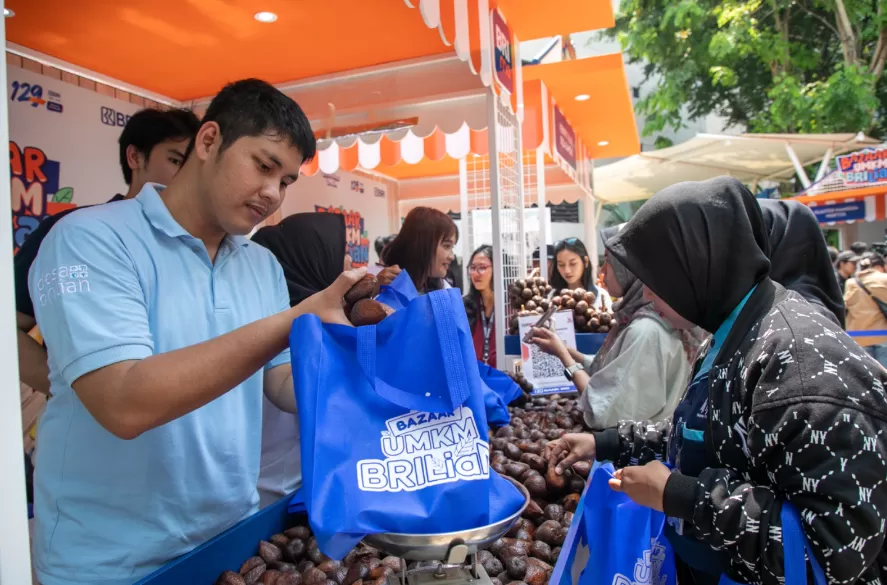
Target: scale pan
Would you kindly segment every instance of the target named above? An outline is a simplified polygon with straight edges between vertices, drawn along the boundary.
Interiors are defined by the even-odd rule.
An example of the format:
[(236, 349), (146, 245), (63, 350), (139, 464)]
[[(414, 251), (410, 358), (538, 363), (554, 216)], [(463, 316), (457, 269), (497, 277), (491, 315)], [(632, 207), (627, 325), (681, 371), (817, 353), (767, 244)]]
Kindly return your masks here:
[(414, 561), (445, 561), (453, 544), (464, 544), (468, 549), (468, 554), (473, 554), (485, 548), (504, 535), (520, 517), (530, 501), (530, 495), (525, 486), (509, 477), (505, 477), (524, 495), (524, 503), (517, 512), (506, 518), (490, 525), (467, 530), (445, 533), (423, 534), (384, 533), (368, 535), (362, 540), (365, 544), (391, 555)]

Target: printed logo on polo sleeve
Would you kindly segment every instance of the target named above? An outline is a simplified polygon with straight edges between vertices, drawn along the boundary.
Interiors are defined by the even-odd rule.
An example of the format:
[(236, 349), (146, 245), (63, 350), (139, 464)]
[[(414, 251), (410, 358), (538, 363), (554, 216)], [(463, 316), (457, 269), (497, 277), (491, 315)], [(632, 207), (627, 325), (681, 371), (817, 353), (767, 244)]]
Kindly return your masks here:
[(75, 264), (71, 265), (63, 265), (43, 274), (37, 282), (40, 306), (46, 306), (62, 296), (90, 292), (89, 273), (88, 265), (83, 264)]
[(361, 490), (373, 492), (389, 492), (414, 491), (437, 485), (459, 481), (489, 479), (489, 444), (481, 439), (472, 409), (462, 406), (452, 413), (426, 413), (415, 411), (385, 421), (387, 430), (381, 432), (381, 450), (385, 458), (360, 460), (357, 464), (358, 485)]

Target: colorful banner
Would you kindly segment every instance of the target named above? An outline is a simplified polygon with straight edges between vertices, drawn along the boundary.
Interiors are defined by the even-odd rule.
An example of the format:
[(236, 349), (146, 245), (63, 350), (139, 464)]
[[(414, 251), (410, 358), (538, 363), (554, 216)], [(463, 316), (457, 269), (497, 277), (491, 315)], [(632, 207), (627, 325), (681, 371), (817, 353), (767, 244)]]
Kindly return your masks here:
[(842, 179), (845, 186), (856, 186), (868, 184), (877, 184), (887, 182), (887, 148), (879, 148), (877, 149), (867, 149), (849, 154), (836, 157), (838, 168), (842, 175)]
[(119, 164), (118, 140), (122, 127), (131, 115), (141, 108), (137, 105), (119, 100), (18, 67), (10, 65), (7, 69), (8, 82), (7, 91), (10, 132), (9, 155), (14, 254), (44, 218), (70, 208), (107, 202), (117, 193), (125, 193), (127, 188)]
[(514, 91), (515, 78), (514, 65), (514, 47), (512, 41), (513, 37), (510, 29), (498, 9), (494, 9), (491, 14), (493, 43), (494, 47), (494, 57), (495, 77), (501, 89), (511, 95)]
[(29, 234), (35, 230), (44, 218), (77, 206), (72, 202), (74, 191), (71, 187), (59, 188), (60, 166), (59, 162), (48, 159), (46, 155), (40, 148), (32, 146), (20, 147), (15, 141), (10, 141), (9, 148), (11, 179), (11, 202), (13, 222), (13, 236), (14, 254), (20, 248)]
[(853, 221), (860, 221), (866, 219), (866, 208), (865, 201), (845, 201), (839, 203), (810, 206), (819, 223), (827, 223)]
[(575, 131), (563, 115), (557, 105), (553, 105), (553, 149), (555, 153), (559, 157), (575, 171), (577, 170), (576, 142), (576, 136)]
[(335, 213), (343, 215), (345, 219), (346, 235), (346, 253), (351, 257), (353, 267), (367, 267), (369, 259), (369, 240), (367, 231), (365, 229), (364, 220), (361, 216), (360, 212), (352, 210), (346, 210), (341, 205), (340, 207), (315, 205), (315, 211), (322, 213)]

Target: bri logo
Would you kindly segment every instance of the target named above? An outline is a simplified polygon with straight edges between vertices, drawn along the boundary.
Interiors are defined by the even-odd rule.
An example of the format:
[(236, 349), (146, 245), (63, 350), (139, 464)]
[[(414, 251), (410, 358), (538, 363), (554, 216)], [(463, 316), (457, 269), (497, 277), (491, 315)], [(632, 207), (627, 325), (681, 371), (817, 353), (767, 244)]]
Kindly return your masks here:
[(452, 413), (425, 413), (414, 411), (386, 421), (386, 430), (382, 431), (380, 443), (384, 459), (366, 459), (357, 462), (358, 487), (363, 491), (374, 492), (388, 492), (415, 491), (437, 485), (459, 481), (489, 479), (489, 444), (481, 439), (473, 413), (469, 408), (462, 406)]
[(101, 115), (101, 122), (106, 125), (120, 127), (124, 127), (131, 117), (131, 116), (107, 107), (101, 107), (100, 113)]
[(667, 585), (668, 578), (668, 574), (662, 574), (663, 564), (666, 558), (666, 552), (665, 547), (660, 544), (657, 539), (651, 539), (651, 548), (644, 551), (642, 557), (637, 559), (633, 573), (632, 578), (622, 574), (618, 573), (613, 577), (612, 585)]

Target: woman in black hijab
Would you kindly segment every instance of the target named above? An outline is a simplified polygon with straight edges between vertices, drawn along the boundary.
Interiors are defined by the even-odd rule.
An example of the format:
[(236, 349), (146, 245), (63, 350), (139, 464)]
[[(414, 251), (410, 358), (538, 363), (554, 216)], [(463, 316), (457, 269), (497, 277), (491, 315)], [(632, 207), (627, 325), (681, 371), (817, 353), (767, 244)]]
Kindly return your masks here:
[[(302, 213), (289, 216), (276, 225), (262, 228), (253, 235), (252, 240), (270, 250), (281, 264), (289, 291), (291, 306), (295, 306), (312, 295), (329, 287), (346, 268), (346, 230), (343, 215), (328, 213)], [(301, 484), (301, 460), (298, 416), (281, 411), (265, 398), (263, 404), (262, 448), (258, 489), (262, 508), (295, 491)]]
[(815, 306), (827, 310), (823, 313), (844, 328), (845, 324), (845, 307), (842, 293), (839, 287), (827, 245), (816, 217), (808, 207), (795, 201), (764, 199), (759, 202), (769, 234), (770, 279), (790, 290), (796, 291)]
[[(757, 201), (744, 185), (728, 177), (697, 183), (681, 183), (651, 197), (617, 237), (607, 242), (607, 250), (639, 278), (655, 308), (678, 329), (694, 324), (713, 334), (712, 344), (669, 423), (621, 422), (617, 428), (594, 433), (567, 435), (547, 447), (546, 454), (558, 473), (579, 459), (613, 460), (619, 469), (610, 483), (637, 503), (665, 512), (670, 520), (664, 529), (678, 561), (678, 582), (715, 585), (724, 576), (741, 583), (779, 584), (784, 579), (781, 509), (799, 514), (814, 560), (831, 583), (882, 582), (887, 578), (884, 522), (887, 518), (887, 375), (844, 331), (797, 293), (785, 289), (770, 278), (769, 235)], [(661, 463), (667, 459), (675, 473)]]
[(259, 229), (251, 239), (271, 251), (282, 266), (289, 292), (292, 307), (315, 293), (328, 287), (345, 270), (346, 244), (346, 232), (344, 218), (341, 214), (323, 213), (301, 213), (287, 216), (279, 224)]

